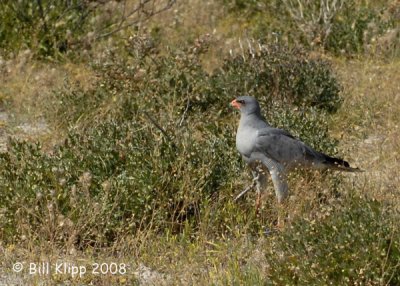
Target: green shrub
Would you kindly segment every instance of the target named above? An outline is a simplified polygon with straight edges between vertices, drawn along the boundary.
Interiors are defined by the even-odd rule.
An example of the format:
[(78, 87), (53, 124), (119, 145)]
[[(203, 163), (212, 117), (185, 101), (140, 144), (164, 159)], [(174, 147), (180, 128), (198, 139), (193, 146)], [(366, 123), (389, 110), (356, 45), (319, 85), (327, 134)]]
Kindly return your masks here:
[[(19, 142), (12, 142), (10, 152), (1, 155), (1, 205), (6, 217), (2, 221), (3, 236), (11, 238), (13, 235), (35, 237), (34, 233), (41, 233), (41, 239), (64, 241), (70, 238), (62, 235), (72, 228), (76, 230), (76, 241), (84, 245), (92, 241), (100, 244), (112, 242), (118, 234), (135, 233), (138, 229), (147, 227), (150, 223), (158, 229), (168, 228), (179, 229), (182, 222), (187, 219), (197, 220), (201, 202), (212, 196), (218, 196), (217, 191), (235, 177), (227, 175), (239, 172), (238, 158), (233, 153), (235, 149), (226, 147), (232, 144), (232, 138), (218, 137), (205, 129), (202, 140), (195, 140), (187, 135), (175, 138), (177, 144), (173, 144), (164, 138), (160, 138), (151, 125), (139, 120), (133, 122), (105, 122), (80, 135), (72, 131), (63, 144), (48, 154), (42, 152), (40, 146)], [(15, 226), (29, 226), (29, 230), (22, 227), (16, 229)], [(51, 231), (47, 228), (50, 224)]]
[[(17, 55), (20, 50), (30, 49), (34, 55), (43, 58), (59, 59), (67, 52), (73, 52), (71, 58), (75, 55), (91, 49), (94, 42), (114, 35), (119, 32), (128, 30), (143, 21), (172, 7), (175, 1), (168, 1), (161, 3), (154, 0), (144, 2), (138, 1), (133, 1), (128, 6), (118, 1), (86, 0), (55, 1), (49, 0), (39, 0), (35, 1), (25, 0), (14, 1), (10, 0), (0, 1), (0, 48), (8, 58), (9, 54)], [(153, 6), (157, 6), (156, 11)]]
[(310, 59), (303, 51), (296, 49), (290, 49), (277, 45), (263, 47), (258, 51), (247, 51), (244, 56), (237, 56), (226, 61), (222, 68), (217, 71), (213, 77), (216, 90), (227, 94), (244, 94), (248, 93), (268, 102), (273, 101), (280, 101), (300, 107), (316, 107), (330, 112), (334, 112), (339, 108), (341, 101), (339, 94), (341, 88), (334, 75), (328, 62), (317, 59)]
[[(236, 177), (243, 172), (244, 164), (235, 149), (234, 137), (236, 126), (229, 104), (233, 97), (245, 93), (253, 95), (260, 99), (270, 122), (292, 131), (318, 149), (334, 154), (336, 142), (329, 137), (327, 130), (329, 118), (325, 110), (334, 111), (339, 101), (339, 87), (327, 63), (309, 58), (294, 51), (272, 47), (255, 55), (248, 53), (243, 56), (227, 59), (223, 67), (211, 75), (205, 72), (200, 63), (201, 47), (191, 47), (153, 59), (150, 51), (130, 53), (129, 44), (127, 53), (135, 56), (120, 58), (114, 53), (92, 66), (99, 79), (92, 89), (87, 91), (67, 81), (65, 87), (52, 95), (48, 105), (43, 106), (49, 120), (57, 127), (70, 127), (66, 140), (49, 153), (42, 152), (40, 145), (12, 141), (10, 152), (0, 155), (0, 208), (4, 210), (6, 220), (1, 220), (2, 236), (9, 240), (25, 236), (62, 242), (67, 240), (80, 246), (96, 243), (101, 245), (112, 243), (121, 235), (133, 234), (140, 229), (151, 227), (160, 230), (179, 232), (188, 227), (195, 231), (206, 225), (215, 232), (230, 231), (254, 215), (251, 208), (244, 212), (231, 203), (232, 187)], [(256, 230), (260, 225), (255, 221), (253, 226)]]
[[(394, 1), (386, 0), (374, 2), (356, 1), (299, 1), (295, 0), (277, 1), (253, 0), (224, 0), (235, 20), (239, 19), (245, 23), (246, 31), (254, 37), (264, 39), (268, 42), (282, 42), (291, 46), (302, 46), (309, 49), (322, 48), (327, 51), (337, 54), (353, 55), (363, 53), (371, 53), (376, 52), (374, 48), (381, 37), (391, 30), (399, 28), (398, 17), (399, 5)], [(392, 40), (392, 47), (383, 55), (387, 56), (391, 54), (396, 55), (398, 37)], [(330, 9), (321, 7), (324, 2)]]
[(88, 32), (88, 21), (94, 9), (89, 2), (77, 0), (71, 1), (63, 1), (54, 5), (54, 1), (23, 1), (1, 1), (0, 6), (0, 17), (2, 20), (0, 23), (0, 48), (8, 52), (17, 52), (22, 49), (31, 49), (36, 54), (40, 56), (54, 56), (61, 52), (64, 52), (80, 38), (83, 34)]
[(344, 197), (345, 201), (333, 208), (329, 206), (325, 207), (324, 214), (325, 219), (300, 219), (294, 222), (291, 227), (280, 236), (271, 241), (271, 247), (266, 254), (270, 259), (269, 277), (275, 285), (289, 284), (312, 285), (317, 285), (329, 283), (333, 285), (346, 285), (350, 284), (365, 285), (379, 285), (383, 284), (396, 285), (400, 282), (400, 246), (398, 222), (399, 214), (392, 208), (370, 199), (351, 196)]
[(251, 10), (249, 11), (257, 10), (257, 6), (262, 5), (264, 1), (254, 0), (222, 0), (223, 3), (228, 6), (229, 10), (236, 13), (243, 12), (243, 10)]
[(367, 46), (374, 45), (374, 42), (381, 36), (385, 34), (388, 30), (396, 27), (396, 16), (389, 13), (387, 8), (377, 8), (366, 5), (364, 6), (358, 6), (353, 3), (346, 3), (345, 7), (332, 21), (332, 25), (331, 30), (324, 44), (325, 49), (334, 53), (339, 54), (343, 53), (348, 54), (365, 53)]

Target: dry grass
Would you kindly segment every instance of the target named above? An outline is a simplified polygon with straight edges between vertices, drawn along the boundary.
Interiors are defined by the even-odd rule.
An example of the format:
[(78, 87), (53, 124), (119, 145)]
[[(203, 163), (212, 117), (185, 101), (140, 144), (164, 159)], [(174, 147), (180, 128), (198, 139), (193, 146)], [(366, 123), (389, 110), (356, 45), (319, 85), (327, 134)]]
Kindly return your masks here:
[(400, 173), (398, 168), (400, 159), (400, 114), (400, 75), (398, 71), (400, 67), (400, 61), (389, 62), (373, 61), (366, 61), (349, 62), (339, 61), (336, 64), (339, 75), (344, 86), (345, 101), (333, 125), (334, 132), (342, 137), (342, 148), (349, 156), (351, 161), (367, 171), (352, 182), (362, 192), (366, 192), (378, 199), (390, 202), (399, 202)]
[[(63, 247), (63, 252), (55, 245), (48, 244), (38, 245), (27, 243), (25, 248), (17, 248), (13, 245), (0, 246), (0, 250), (5, 255), (1, 266), (8, 270), (15, 261), (49, 261), (54, 263), (58, 260), (69, 261), (79, 264), (89, 265), (93, 262), (103, 262), (114, 261), (128, 263), (133, 270), (126, 276), (97, 276), (89, 275), (82, 279), (68, 279), (64, 276), (46, 277), (48, 285), (69, 280), (73, 286), (88, 282), (97, 285), (109, 285), (114, 283), (129, 285), (136, 283), (138, 275), (143, 264), (158, 271), (147, 270), (153, 275), (154, 285), (230, 285), (252, 280), (255, 285), (267, 277), (269, 266), (268, 259), (262, 251), (274, 240), (274, 235), (268, 239), (259, 234), (249, 234), (246, 229), (237, 229), (234, 236), (216, 235), (211, 237), (205, 232), (204, 236), (193, 238), (188, 235), (159, 237), (149, 229), (136, 237), (122, 239), (119, 249), (85, 250), (84, 252)], [(398, 170), (400, 143), (399, 117), (400, 111), (400, 87), (399, 62), (361, 61), (347, 62), (335, 59), (335, 67), (344, 86), (345, 101), (342, 108), (333, 120), (332, 133), (341, 139), (341, 151), (351, 163), (365, 169), (365, 173), (356, 175), (346, 174), (347, 179), (343, 189), (354, 189), (361, 194), (366, 193), (380, 201), (399, 202), (399, 181), (400, 175)], [(92, 76), (80, 67), (69, 65), (58, 67), (39, 66), (32, 65), (22, 71), (10, 73), (2, 91), (12, 103), (12, 109), (17, 116), (23, 117), (27, 114), (34, 117), (40, 115), (36, 111), (41, 109), (38, 103), (42, 93), (62, 84), (65, 73), (81, 79), (84, 84)], [(290, 216), (288, 228), (291, 220), (297, 217), (306, 217), (316, 221), (322, 219), (332, 211), (332, 205), (336, 199), (319, 174), (315, 173), (301, 179), (294, 179), (291, 183), (292, 196), (287, 206)], [(272, 228), (274, 223), (267, 219), (277, 215), (277, 209), (270, 182), (261, 217), (267, 228)], [(36, 285), (43, 282), (43, 278), (25, 277), (24, 282)], [(14, 277), (9, 273), (14, 282), (22, 277)], [(321, 204), (321, 196), (327, 199)]]
[[(340, 147), (346, 158), (353, 164), (367, 171), (361, 174), (346, 174), (347, 179), (344, 189), (354, 188), (360, 194), (367, 194), (380, 201), (399, 205), (399, 197), (400, 174), (398, 169), (400, 156), (400, 115), (400, 76), (398, 72), (400, 65), (398, 61), (388, 63), (376, 60), (358, 61), (349, 62), (335, 59), (335, 67), (344, 86), (345, 101), (342, 108), (333, 120), (332, 133), (341, 139)], [(245, 235), (239, 234), (237, 238), (217, 243), (209, 243), (205, 241), (191, 245), (191, 250), (181, 249), (180, 243), (168, 251), (160, 250), (167, 255), (153, 266), (159, 269), (163, 269), (177, 277), (186, 277), (183, 281), (200, 285), (204, 283), (214, 283), (218, 285), (228, 281), (233, 282), (243, 267), (238, 265), (241, 260), (254, 267), (261, 273), (261, 279), (268, 271), (268, 260), (260, 251), (265, 245), (265, 239), (259, 239), (255, 241), (248, 240)], [(334, 198), (324, 186), (323, 181), (317, 173), (308, 180), (304, 179), (298, 181), (291, 186), (293, 195), (290, 200), (288, 208), (292, 216), (310, 216), (310, 212), (314, 211), (317, 215), (316, 219), (322, 219), (318, 215), (323, 215), (332, 211), (331, 203)], [(319, 205), (316, 190), (326, 194), (328, 201), (324, 207)], [(274, 208), (273, 197), (267, 195), (265, 208)], [(155, 254), (150, 252), (147, 263), (155, 262), (153, 258)]]
[(6, 120), (3, 120), (2, 126), (6, 132), (2, 135), (5, 141), (7, 136), (11, 136), (26, 140), (33, 142), (39, 140), (47, 150), (61, 139), (64, 135), (65, 130), (61, 130), (51, 122), (44, 122), (45, 109), (50, 107), (46, 104), (50, 94), (56, 90), (60, 89), (65, 83), (65, 79), (69, 78), (83, 87), (84, 90), (89, 89), (95, 80), (95, 78), (88, 68), (83, 65), (68, 62), (63, 64), (64, 65), (39, 62), (32, 59), (31, 53), (27, 50), (15, 58), (5, 63), (2, 75), (4, 80), (0, 88), (0, 98), (3, 102)]
[[(335, 59), (335, 67), (344, 86), (345, 101), (342, 110), (333, 118), (332, 133), (341, 138), (341, 153), (353, 164), (367, 170), (363, 174), (344, 174), (345, 182), (339, 191), (346, 192), (354, 189), (360, 196), (366, 194), (380, 201), (391, 203), (398, 201), (399, 174), (398, 170), (399, 152), (399, 95), (400, 87), (398, 83), (400, 79), (398, 74), (399, 62), (387, 63), (376, 61), (357, 61), (349, 63)], [(264, 238), (261, 234), (252, 235), (241, 229), (232, 237), (209, 238), (205, 237), (190, 242), (173, 237), (161, 241), (157, 238), (150, 237), (142, 243), (135, 259), (144, 263), (169, 275), (169, 284), (220, 285), (230, 285), (252, 280), (256, 286), (267, 277), (270, 265), (263, 250), (270, 246), (275, 237)], [(298, 218), (307, 217), (312, 224), (322, 220), (333, 213), (336, 200), (340, 200), (325, 183), (327, 179), (315, 172), (305, 177), (293, 179), (290, 186), (292, 195), (287, 205), (290, 220), (285, 228), (290, 228), (290, 221)], [(273, 227), (273, 222), (266, 220), (277, 215), (277, 208), (270, 182), (260, 218), (267, 227)], [(341, 176), (336, 173), (328, 176)]]
[[(13, 283), (39, 285), (44, 281), (48, 286), (69, 281), (71, 285), (130, 285), (136, 283), (141, 264), (154, 269), (154, 285), (243, 285), (243, 280), (256, 285), (266, 278), (270, 267), (268, 258), (263, 250), (275, 239), (275, 234), (266, 237), (261, 233), (252, 234), (245, 228), (233, 230), (230, 236), (208, 233), (205, 221), (204, 233), (192, 238), (189, 230), (180, 236), (172, 235), (158, 236), (152, 229), (144, 230), (135, 237), (121, 238), (118, 248), (77, 250), (67, 245), (61, 247), (45, 241), (40, 245), (29, 243), (29, 237), (23, 245), (0, 245), (0, 253), (3, 258), (0, 267), (9, 270), (15, 261), (70, 261), (80, 265), (89, 265), (93, 262), (122, 262), (130, 265), (131, 271), (126, 276), (100, 276), (88, 275), (82, 279), (68, 279), (64, 276), (40, 278), (13, 276), (11, 271), (6, 272)], [(344, 87), (345, 103), (333, 119), (331, 133), (341, 140), (341, 152), (350, 163), (366, 170), (363, 174), (345, 174), (346, 181), (340, 191), (355, 190), (360, 194), (367, 194), (380, 201), (399, 204), (400, 173), (398, 169), (400, 156), (400, 61), (386, 62), (375, 60), (357, 60), (331, 59)], [(19, 134), (15, 128), (25, 122), (38, 120), (42, 116), (44, 99), (49, 92), (62, 86), (67, 75), (88, 89), (95, 79), (86, 66), (68, 63), (60, 65), (32, 62), (28, 52), (8, 64), (5, 80), (0, 89), (0, 99), (8, 101), (7, 111), (15, 115), (15, 122), (7, 122), (8, 133), (32, 140), (40, 140), (50, 146), (64, 135), (54, 125), (51, 133), (28, 136)], [(214, 1), (191, 0), (164, 14), (161, 20), (154, 19), (151, 25), (164, 27), (168, 36), (164, 40), (166, 45), (179, 45), (183, 35), (192, 35), (193, 39), (208, 33), (212, 35), (212, 41), (217, 43), (216, 48), (211, 49), (204, 60), (204, 64), (210, 71), (220, 64), (219, 59), (228, 50), (230, 45), (237, 46), (237, 39), (226, 40), (225, 34), (240, 36), (242, 24), (230, 19), (220, 22), (218, 18), (222, 15), (221, 6)], [(336, 198), (322, 176), (316, 172), (305, 177), (292, 179), (290, 187), (292, 195), (286, 207), (289, 214), (288, 229), (292, 219), (306, 217), (317, 222), (331, 213)], [(274, 224), (270, 217), (276, 217), (278, 212), (270, 181), (262, 211), (259, 218), (268, 229), (272, 229)], [(241, 174), (235, 187), (246, 184), (249, 177)], [(254, 200), (254, 194), (250, 194), (248, 200)], [(248, 220), (257, 219), (249, 215)]]

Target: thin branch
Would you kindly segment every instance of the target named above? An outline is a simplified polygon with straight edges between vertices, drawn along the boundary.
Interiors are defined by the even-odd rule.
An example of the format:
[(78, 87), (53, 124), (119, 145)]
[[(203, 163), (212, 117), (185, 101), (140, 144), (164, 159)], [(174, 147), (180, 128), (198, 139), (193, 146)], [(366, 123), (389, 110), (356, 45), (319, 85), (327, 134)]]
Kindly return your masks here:
[(253, 189), (256, 185), (256, 180), (253, 180), (252, 184), (246, 188), (240, 193), (235, 197), (234, 202), (236, 202), (241, 198), (249, 191)]
[(186, 114), (189, 109), (190, 105), (190, 100), (188, 96), (187, 101), (186, 107), (183, 113), (179, 123), (178, 126), (181, 127), (185, 118)]
[(48, 34), (48, 29), (47, 25), (46, 16), (44, 13), (44, 11), (43, 7), (42, 2), (41, 0), (37, 0), (37, 4), (39, 9), (39, 14), (42, 21), (43, 27), (45, 33)]
[(317, 1), (313, 0), (312, 1), (306, 0), (282, 0), (287, 11), (294, 21), (296, 21), (300, 29), (311, 42), (317, 35), (322, 36), (322, 42), (326, 39), (327, 35), (331, 32), (332, 20), (343, 7), (344, 3), (344, 0), (321, 0)]
[(168, 134), (154, 119), (148, 112), (144, 111), (143, 110), (143, 114), (148, 118), (151, 123), (155, 125), (156, 128), (160, 130), (163, 135), (168, 139), (168, 141), (172, 142), (172, 140), (170, 136)]
[(301, 4), (300, 0), (298, 0), (299, 7), (300, 13), (300, 18), (304, 19), (302, 18), (304, 18), (303, 9), (302, 2)]
[[(150, 1), (152, 0), (143, 0), (145, 1), (140, 0), (139, 4), (135, 6), (136, 7), (129, 12), (128, 12), (126, 16), (125, 15), (125, 6), (124, 8), (124, 12), (122, 17), (120, 21), (119, 20), (118, 28), (114, 29), (118, 32), (121, 28), (123, 23), (125, 23), (130, 17), (136, 13), (138, 13), (138, 17), (140, 11), (143, 10), (144, 5)], [(114, 22), (102, 28), (98, 31), (97, 30), (98, 35), (100, 32), (110, 28), (118, 24)], [(108, 36), (109, 35), (105, 34), (97, 37), (96, 39)]]
[[(148, 14), (144, 9), (144, 5), (150, 1), (151, 0), (146, 0), (143, 2), (139, 2), (141, 3), (137, 5), (137, 7), (132, 10), (128, 15), (121, 20), (122, 23), (127, 22), (128, 18), (133, 15), (133, 14), (138, 13), (141, 11), (146, 16), (142, 19), (137, 19), (125, 25), (121, 25), (115, 29), (106, 33), (97, 36), (96, 39), (107, 37), (124, 29), (134, 25), (140, 22), (146, 21), (147, 20), (152, 17), (169, 9), (175, 4), (176, 0), (169, 0), (167, 4), (162, 8), (158, 10), (149, 12)], [(116, 24), (113, 24), (109, 26), (102, 29), (103, 30), (104, 30)]]

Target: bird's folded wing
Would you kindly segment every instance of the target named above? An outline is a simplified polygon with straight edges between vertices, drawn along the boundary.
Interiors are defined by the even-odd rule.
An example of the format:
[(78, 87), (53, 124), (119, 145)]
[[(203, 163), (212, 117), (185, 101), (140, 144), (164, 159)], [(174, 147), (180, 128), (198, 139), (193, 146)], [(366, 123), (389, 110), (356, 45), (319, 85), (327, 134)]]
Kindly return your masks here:
[(305, 160), (305, 156), (307, 152), (307, 146), (302, 142), (294, 137), (286, 131), (280, 129), (272, 128), (259, 129), (256, 139), (255, 146), (256, 152), (260, 152), (264, 154), (268, 157), (282, 164), (286, 165), (290, 164), (295, 161), (300, 161)]

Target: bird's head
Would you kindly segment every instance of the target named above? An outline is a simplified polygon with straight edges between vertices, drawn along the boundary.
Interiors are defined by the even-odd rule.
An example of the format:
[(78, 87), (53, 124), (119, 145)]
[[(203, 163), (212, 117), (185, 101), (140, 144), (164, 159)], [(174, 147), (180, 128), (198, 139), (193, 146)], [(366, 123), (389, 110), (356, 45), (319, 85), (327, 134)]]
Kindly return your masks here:
[(243, 114), (261, 113), (260, 112), (260, 107), (258, 102), (254, 97), (250, 96), (241, 96), (237, 98), (233, 100), (232, 99), (231, 106), (238, 109)]

